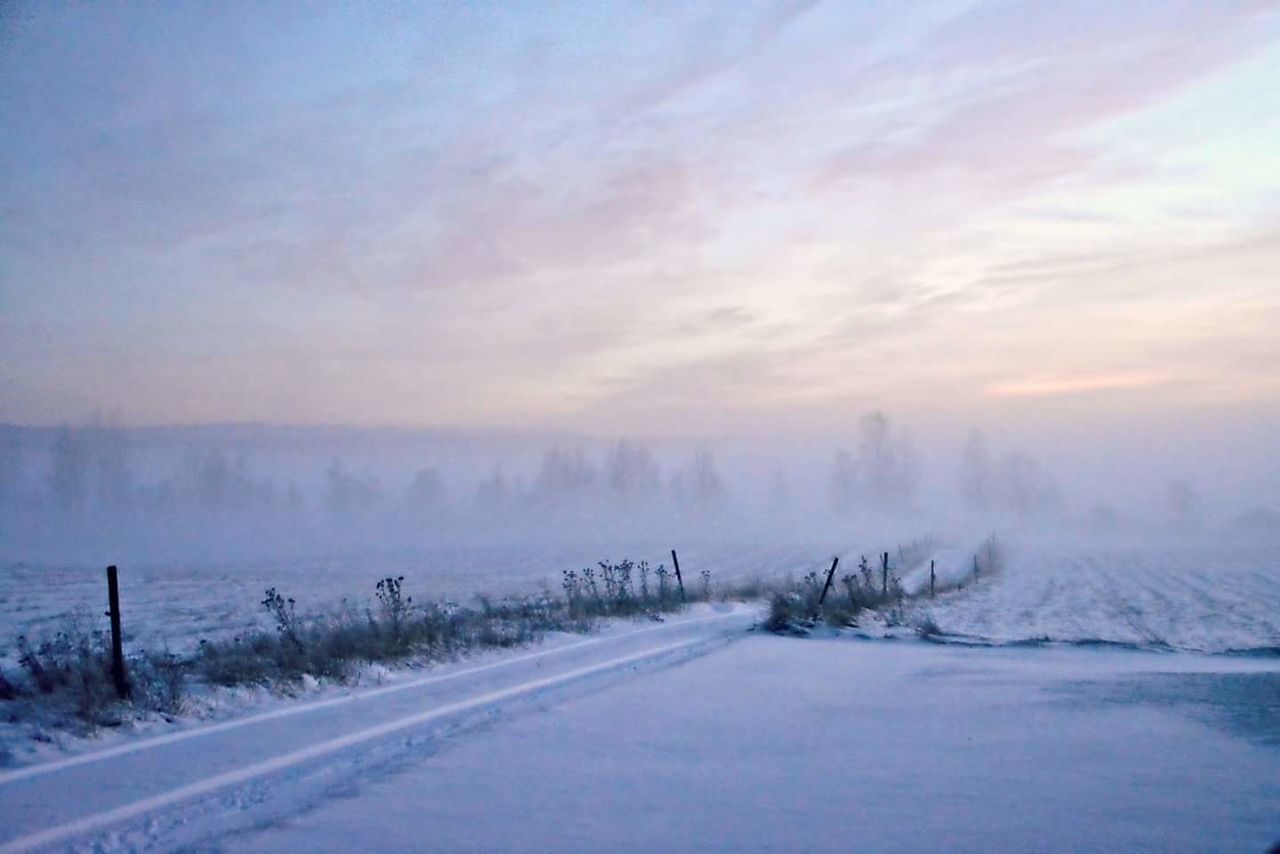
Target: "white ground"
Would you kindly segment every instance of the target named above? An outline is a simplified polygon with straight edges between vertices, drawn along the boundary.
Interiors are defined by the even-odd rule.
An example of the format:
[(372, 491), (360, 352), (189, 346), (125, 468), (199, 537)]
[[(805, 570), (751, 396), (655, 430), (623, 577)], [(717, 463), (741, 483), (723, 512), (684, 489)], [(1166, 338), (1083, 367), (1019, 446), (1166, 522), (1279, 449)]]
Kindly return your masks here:
[[(1007, 566), (999, 579), (967, 586), (961, 595), (946, 595), (930, 606), (935, 620), (944, 631), (1001, 641), (1040, 639), (1170, 645), (1180, 649), (1215, 652), (1280, 646), (1280, 544), (1253, 546), (1229, 543), (1051, 544), (1003, 537)], [(260, 602), (267, 586), (299, 599), (300, 609), (325, 609), (348, 597), (362, 603), (372, 599), (375, 581), (386, 575), (406, 575), (405, 592), (420, 599), (531, 592), (544, 585), (559, 594), (561, 571), (624, 557), (670, 563), (668, 548), (655, 544), (567, 543), (559, 546), (446, 548), (294, 562), (123, 566), (121, 571), (126, 637), (132, 644), (181, 650), (203, 637), (225, 637), (268, 622)], [(103, 567), (0, 565), (0, 663), (14, 654), (8, 643), (17, 633), (56, 631), (66, 612), (76, 607), (99, 622), (106, 603)], [(833, 553), (820, 546), (707, 543), (680, 545), (681, 565), (690, 584), (697, 584), (701, 570), (710, 570), (714, 582), (824, 572)], [(963, 583), (980, 536), (939, 554), (940, 574)], [(873, 559), (880, 546), (841, 545), (839, 574), (854, 572), (861, 551)], [(927, 563), (917, 569), (898, 567), (905, 580), (918, 586), (927, 578)]]
[[(405, 593), (420, 598), (466, 600), (478, 593), (501, 595), (536, 592), (544, 585), (560, 596), (561, 572), (595, 565), (598, 560), (627, 558), (671, 565), (669, 546), (651, 543), (610, 544), (572, 541), (561, 545), (443, 547), (400, 553), (365, 553), (297, 561), (121, 565), (120, 571), (125, 633), (130, 642), (152, 648), (167, 645), (178, 651), (203, 638), (227, 637), (252, 627), (270, 626), (261, 602), (268, 586), (298, 599), (300, 610), (331, 608), (347, 596), (361, 603), (373, 600), (375, 583), (383, 577), (405, 575)], [(4, 657), (4, 645), (17, 634), (56, 631), (67, 612), (77, 609), (99, 621), (107, 603), (104, 566), (12, 564), (0, 565), (0, 662)], [(830, 552), (818, 547), (712, 544), (679, 544), (682, 567), (690, 584), (698, 584), (701, 570), (711, 570), (715, 581), (765, 576), (800, 575), (829, 564)]]
[[(299, 699), (255, 697), (205, 708), (203, 719), (148, 723), (85, 742), (8, 745), (20, 766), (0, 772), (0, 845), (121, 848), (198, 846), (236, 850), (1090, 850), (1263, 851), (1280, 833), (1280, 597), (1275, 548), (1037, 545), (1008, 539), (1004, 572), (974, 580), (968, 572), (972, 547), (937, 556), (940, 578), (964, 586), (917, 607), (954, 638), (991, 644), (1041, 640), (1122, 644), (1163, 652), (1060, 646), (943, 646), (917, 641), (859, 641), (850, 637), (791, 639), (746, 634), (756, 612), (701, 610), (663, 624), (625, 623), (594, 639), (557, 635), (533, 650), (490, 655), (428, 672), (370, 670), (356, 689), (318, 686)], [(530, 590), (598, 557), (669, 558), (658, 546), (612, 551), (584, 545), (528, 551), (473, 549), (303, 564), (123, 568), (125, 616), (135, 645), (184, 644), (257, 624), (262, 589), (274, 585), (317, 607), (369, 593), (379, 576), (404, 573), (407, 593), (431, 596)], [(0, 645), (19, 631), (48, 630), (70, 605), (101, 614), (101, 568), (0, 567)], [(690, 583), (706, 568), (719, 580), (823, 571), (830, 557), (813, 548), (696, 546), (680, 550)], [(858, 548), (843, 551), (840, 575), (857, 565)], [(1253, 656), (1202, 655), (1244, 649)]]
[(1100, 641), (1141, 646), (1164, 645), (1179, 649), (1212, 652), (1267, 649), (1280, 653), (1280, 557), (1275, 548), (1188, 543), (1135, 547), (1048, 547), (1014, 540), (1008, 546), (1007, 568), (998, 579), (969, 586), (961, 593), (938, 600), (930, 610), (942, 631), (1000, 641), (1044, 639), (1056, 641)]
[(1280, 660), (1094, 649), (964, 648), (909, 641), (861, 641), (843, 637), (792, 639), (746, 632), (756, 613), (740, 607), (724, 613), (705, 608), (666, 624), (625, 624), (603, 638), (557, 638), (550, 646), (394, 680), (384, 687), (278, 706), (255, 719), (224, 722), (0, 774), (0, 851), (38, 846), (112, 849), (194, 847), (248, 851), (961, 850), (1263, 851), (1280, 836), (1280, 723), (1272, 713), (1280, 696)]
[[(223, 840), (232, 851), (407, 850), (424, 847), (455, 851), (1036, 851), (1261, 851), (1280, 837), (1280, 743), (1267, 748), (1173, 710), (1126, 702), (1107, 705), (1105, 686), (1162, 671), (1171, 662), (1133, 653), (1064, 651), (1045, 653), (946, 650), (910, 644), (811, 642), (757, 636), (707, 657), (528, 715), (442, 750), (438, 756), (353, 783), (308, 813)], [(1177, 670), (1217, 669), (1218, 663), (1187, 659), (1171, 664)], [(1280, 672), (1238, 678), (1270, 680), (1273, 697)]]

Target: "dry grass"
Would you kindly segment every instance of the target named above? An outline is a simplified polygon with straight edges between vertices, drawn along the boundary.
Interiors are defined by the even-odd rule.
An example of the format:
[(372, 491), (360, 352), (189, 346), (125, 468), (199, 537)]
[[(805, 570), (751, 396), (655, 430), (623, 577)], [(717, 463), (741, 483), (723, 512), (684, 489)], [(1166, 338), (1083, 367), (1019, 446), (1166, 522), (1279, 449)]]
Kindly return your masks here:
[(300, 613), (297, 600), (274, 588), (267, 589), (261, 603), (272, 627), (225, 640), (202, 641), (192, 653), (179, 656), (167, 651), (134, 650), (127, 660), (132, 695), (120, 700), (111, 678), (108, 636), (98, 622), (81, 611), (69, 612), (56, 631), (37, 638), (19, 637), (14, 642), (19, 668), (11, 673), (0, 672), (0, 701), (10, 722), (39, 713), (54, 728), (79, 729), (118, 725), (129, 718), (183, 713), (193, 685), (224, 687), (254, 685), (289, 691), (306, 678), (339, 682), (348, 681), (368, 663), (426, 663), (451, 659), (476, 651), (527, 645), (554, 631), (588, 632), (599, 619), (661, 614), (713, 595), (709, 573), (684, 595), (665, 567), (625, 561), (564, 573), (564, 597), (549, 594), (496, 600), (479, 596), (470, 606), (441, 601), (416, 601), (404, 590), (405, 577), (386, 577), (377, 583), (373, 602), (362, 608), (349, 602), (323, 613)]

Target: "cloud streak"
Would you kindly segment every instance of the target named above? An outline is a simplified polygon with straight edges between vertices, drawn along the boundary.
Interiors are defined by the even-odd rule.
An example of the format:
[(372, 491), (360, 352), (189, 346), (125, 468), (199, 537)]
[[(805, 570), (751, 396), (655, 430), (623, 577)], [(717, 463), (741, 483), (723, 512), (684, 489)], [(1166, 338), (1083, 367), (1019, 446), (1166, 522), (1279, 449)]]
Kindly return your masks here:
[[(999, 2), (891, 6), (768, 2), (641, 15), (625, 8), (381, 10), (322, 5), (313, 15), (249, 5), (161, 10), (18, 8), (6, 16), (0, 74), (19, 83), (0, 94), (0, 225), (0, 358), (9, 378), (0, 419), (76, 417), (97, 398), (141, 419), (389, 420), (398, 423), (582, 422), (609, 429), (649, 409), (730, 430), (743, 413), (804, 402), (807, 411), (845, 412), (852, 400), (970, 411), (996, 401), (1133, 392), (1227, 385), (1273, 401), (1262, 365), (1273, 350), (1263, 330), (1240, 319), (1240, 304), (1267, 311), (1270, 255), (1256, 244), (1280, 223), (1280, 197), (1259, 193), (1237, 204), (1211, 178), (1232, 146), (1265, 132), (1266, 109), (1237, 112), (1220, 148), (1155, 149), (1132, 146), (1123, 121), (1159, 109), (1193, 131), (1200, 116), (1187, 96), (1213, 82), (1220, 97), (1246, 100), (1237, 70), (1280, 84), (1277, 3), (1024, 5)], [(1251, 148), (1259, 174), (1272, 174), (1276, 156)], [(1198, 209), (1225, 207), (1209, 232)], [(1231, 365), (1253, 365), (1243, 386)], [(1069, 323), (1094, 324), (1074, 341)]]
[(995, 383), (985, 387), (984, 394), (993, 397), (1043, 397), (1080, 394), (1092, 392), (1141, 389), (1171, 383), (1176, 379), (1169, 375), (1135, 373), (1129, 374), (1095, 375), (1067, 377), (1041, 377)]

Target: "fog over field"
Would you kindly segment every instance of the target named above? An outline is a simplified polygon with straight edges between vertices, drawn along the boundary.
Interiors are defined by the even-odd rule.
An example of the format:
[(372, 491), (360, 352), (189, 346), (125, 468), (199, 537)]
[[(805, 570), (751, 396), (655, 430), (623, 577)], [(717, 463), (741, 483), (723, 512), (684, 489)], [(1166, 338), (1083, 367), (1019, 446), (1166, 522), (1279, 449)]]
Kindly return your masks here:
[(612, 556), (630, 543), (812, 544), (815, 554), (850, 542), (890, 545), (923, 535), (972, 539), (997, 531), (1059, 540), (1163, 543), (1196, 537), (1221, 542), (1274, 538), (1280, 530), (1280, 467), (1268, 425), (1222, 424), (1211, 438), (1194, 426), (1155, 442), (1149, 433), (1110, 437), (1082, 449), (1054, 436), (1023, 436), (958, 429), (951, 436), (924, 435), (875, 411), (852, 421), (842, 435), (800, 439), (771, 436), (640, 439), (609, 439), (569, 434), (244, 425), (132, 428), (93, 424), (52, 428), (4, 427), (0, 468), (3, 560), (36, 564), (215, 564), (234, 561), (307, 559), (471, 545), (598, 544)]

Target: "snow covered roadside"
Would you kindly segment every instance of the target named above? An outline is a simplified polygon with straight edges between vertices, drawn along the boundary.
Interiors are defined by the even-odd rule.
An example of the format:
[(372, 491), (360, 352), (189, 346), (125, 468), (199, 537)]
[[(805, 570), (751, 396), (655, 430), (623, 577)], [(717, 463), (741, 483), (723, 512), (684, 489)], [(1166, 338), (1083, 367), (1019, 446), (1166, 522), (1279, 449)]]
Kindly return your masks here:
[[(285, 704), (249, 717), (171, 732), (148, 739), (123, 740), (111, 748), (0, 773), (0, 852), (83, 841), (110, 847), (176, 843), (165, 832), (192, 825), (206, 836), (212, 827), (228, 830), (247, 815), (261, 817), (264, 809), (294, 809), (327, 783), (335, 768), (350, 769), (402, 755), (415, 739), (428, 745), (461, 726), (490, 719), (502, 709), (550, 692), (583, 690), (638, 667), (654, 666), (698, 654), (739, 635), (759, 617), (755, 607), (701, 606), (664, 623), (615, 624), (604, 634), (434, 671), (368, 690), (349, 691), (303, 704)], [(123, 825), (125, 837), (96, 835)]]
[(218, 840), (217, 847), (234, 851), (446, 850), (451, 851), (1031, 851), (1263, 851), (1280, 839), (1280, 722), (1265, 712), (1280, 688), (1280, 661), (1095, 649), (980, 649), (901, 642), (795, 639), (756, 635), (710, 655), (520, 716), (473, 738), (453, 740), (437, 754), (342, 782), (341, 798), (322, 801), (303, 814)]

